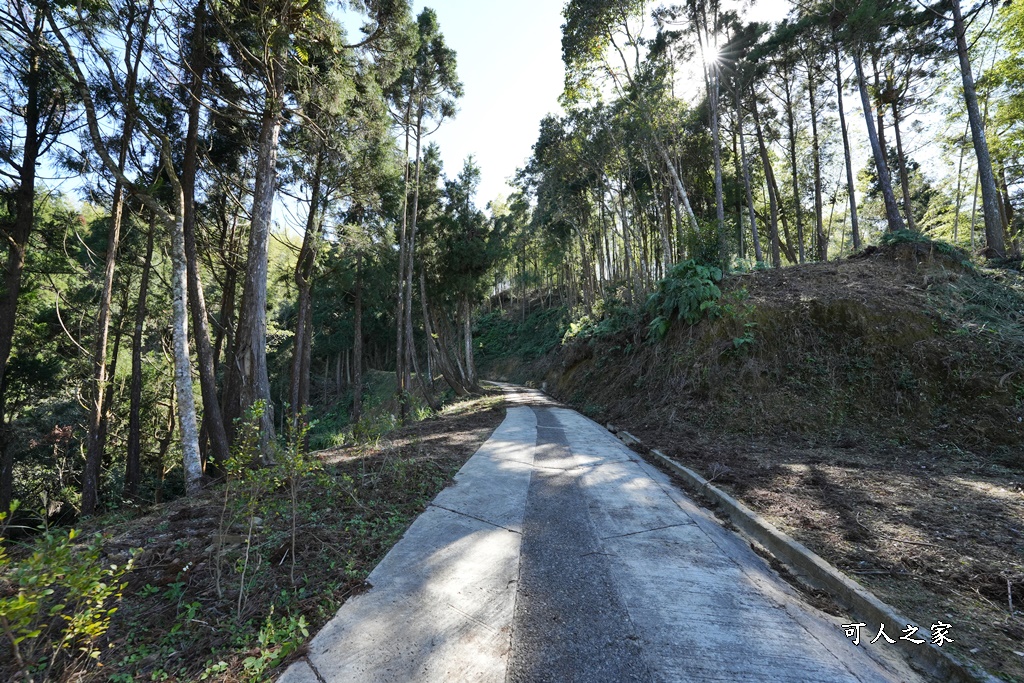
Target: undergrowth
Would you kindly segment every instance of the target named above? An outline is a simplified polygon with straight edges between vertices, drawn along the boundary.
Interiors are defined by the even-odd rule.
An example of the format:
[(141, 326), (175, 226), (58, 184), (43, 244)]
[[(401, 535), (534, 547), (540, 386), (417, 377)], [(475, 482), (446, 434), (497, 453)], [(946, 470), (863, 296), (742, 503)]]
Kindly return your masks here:
[(496, 311), (482, 315), (474, 325), (474, 341), (477, 348), (476, 355), (478, 362), (483, 365), (511, 357), (528, 360), (544, 356), (559, 347), (568, 327), (569, 312), (564, 306), (548, 308), (534, 308), (524, 315), (519, 311), (510, 309), (506, 312)]
[[(0, 681), (269, 681), (351, 595), (363, 590), (365, 577), (426, 505), (450, 480), (469, 454), (441, 449), (426, 456), (416, 439), (398, 446), (380, 428), (364, 445), (348, 446), (345, 458), (312, 457), (303, 446), (308, 435), (304, 426), (275, 445), (270, 459), (260, 457), (257, 415), (251, 414), (239, 427), (239, 435), (224, 485), (158, 509), (150, 518), (130, 519), (124, 510), (89, 521), (85, 532), (56, 531), (36, 536), (30, 543), (10, 544), (0, 556), (0, 632), (5, 650), (18, 656), (0, 656)], [(408, 426), (401, 429), (435, 429), (434, 449), (447, 442), (442, 421), (433, 427)]]

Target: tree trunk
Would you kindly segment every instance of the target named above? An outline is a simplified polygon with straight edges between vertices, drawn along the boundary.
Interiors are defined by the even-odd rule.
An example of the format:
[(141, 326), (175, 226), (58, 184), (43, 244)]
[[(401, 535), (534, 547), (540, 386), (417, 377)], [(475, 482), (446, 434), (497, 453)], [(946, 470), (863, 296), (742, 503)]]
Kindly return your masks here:
[[(678, 172), (669, 155), (667, 150), (661, 142), (656, 136), (652, 136), (653, 142), (663, 161), (670, 175), (677, 200), (682, 203), (688, 218), (690, 226), (695, 235), (699, 234), (699, 227), (691, 206), (686, 189)], [(680, 219), (680, 231), (682, 222)]]
[(464, 376), (450, 356), (447, 346), (447, 335), (440, 329), (436, 329), (434, 325), (434, 317), (431, 313), (427, 297), (424, 272), (421, 270), (419, 278), (420, 282), (421, 303), (423, 311), (425, 331), (425, 338), (428, 354), (432, 355), (435, 366), (439, 368), (446, 382), (458, 396), (465, 396), (469, 395)]
[(633, 274), (632, 241), (630, 234), (629, 224), (629, 220), (627, 216), (627, 211), (624, 185), (620, 177), (619, 184), (619, 206), (621, 223), (623, 235), (624, 269), (624, 276), (627, 282), (626, 293), (626, 303), (631, 306), (634, 298), (635, 278)]
[(399, 263), (396, 316), (396, 374), (397, 392), (402, 421), (405, 417), (406, 393), (409, 388), (406, 382), (405, 362), (405, 310), (411, 304), (406, 297), (407, 262), (410, 257), (408, 253), (408, 236), (410, 180), (410, 153), (412, 102), (411, 95), (406, 106), (403, 123), (405, 141), (404, 158), (402, 216), (399, 235)]
[[(717, 240), (720, 262), (723, 268), (729, 268), (729, 258), (725, 227), (725, 223), (720, 134), (719, 89), (719, 79), (717, 73), (712, 73), (711, 78), (710, 99), (711, 105), (715, 200), (716, 204)], [(717, 66), (713, 69), (717, 71)]]
[[(111, 350), (111, 361), (109, 367), (109, 379), (106, 388), (104, 400), (104, 411), (100, 423), (101, 443), (106, 444), (109, 431), (109, 424), (111, 416), (111, 406), (113, 406), (116, 374), (121, 342), (123, 337), (124, 324), (128, 309), (129, 297), (132, 287), (130, 270), (126, 280), (121, 286), (122, 296), (119, 308), (121, 314), (117, 323)], [(109, 455), (104, 451), (103, 467), (109, 467)]]
[[(93, 368), (86, 456), (82, 485), (81, 513), (89, 516), (96, 512), (99, 502), (99, 487), (105, 441), (102, 426), (103, 416), (106, 409), (105, 402), (107, 381), (107, 346), (109, 330), (110, 312), (116, 257), (118, 249), (123, 210), (122, 184), (117, 180), (114, 189), (114, 200), (106, 253), (103, 284), (97, 321), (97, 335), (93, 350), (92, 364)], [(123, 169), (127, 152), (127, 139), (123, 137), (119, 168)]]
[(263, 403), (263, 411), (260, 422), (260, 447), (265, 458), (269, 457), (269, 445), (274, 436), (274, 411), (271, 399), (266, 354), (266, 316), (268, 257), (268, 246), (272, 210), (276, 186), (276, 164), (281, 121), (280, 93), (275, 93), (269, 100), (261, 122), (246, 269), (233, 361), (228, 369), (228, 379), (225, 390), (225, 425), (233, 438), (233, 422), (259, 401)]
[[(179, 211), (176, 221), (171, 225), (172, 257), (172, 320), (174, 356), (174, 380), (176, 391), (186, 493), (191, 496), (199, 493), (203, 472), (198, 440), (198, 428), (194, 400), (190, 357), (188, 345), (187, 294), (187, 266), (185, 254), (183, 212)], [(184, 206), (184, 197), (179, 188), (179, 206)]]
[(737, 124), (742, 165), (742, 172), (752, 238), (755, 254), (755, 259), (757, 263), (763, 262), (763, 255), (755, 217), (755, 210), (749, 166), (749, 160), (746, 153), (743, 129), (743, 123), (744, 115), (739, 94), (739, 89), (737, 86), (735, 93), (736, 108), (738, 120)]
[[(85, 466), (83, 472), (81, 510), (83, 515), (95, 514), (99, 501), (99, 486), (105, 441), (102, 425), (105, 406), (107, 378), (107, 350), (113, 282), (123, 216), (124, 184), (119, 176), (115, 182), (112, 198), (112, 211), (105, 259), (104, 276), (97, 321), (97, 334), (93, 351), (93, 376)], [(123, 174), (131, 141), (135, 130), (135, 95), (142, 55), (146, 40), (152, 3), (144, 9), (142, 19), (138, 26), (139, 33), (129, 40), (127, 50), (123, 57), (126, 68), (126, 75), (124, 87), (125, 115), (121, 135), (117, 172)], [(140, 8), (134, 8), (131, 23), (138, 19), (134, 14)], [(133, 41), (138, 50), (134, 55), (131, 51)], [(127, 30), (131, 35), (132, 25)]]
[(796, 151), (796, 134), (793, 104), (791, 94), (791, 86), (788, 70), (784, 77), (784, 87), (786, 102), (787, 123), (790, 141), (790, 155), (793, 197), (795, 210), (798, 247), (798, 262), (802, 264), (806, 261), (804, 238), (802, 205), (800, 195)]
[(155, 216), (151, 216), (146, 251), (136, 308), (136, 313), (132, 344), (132, 371), (130, 389), (129, 424), (125, 475), (123, 497), (129, 500), (137, 500), (142, 475), (141, 468), (141, 411), (143, 378), (142, 373), (142, 348), (146, 314), (146, 306), (154, 246)]
[[(405, 279), (405, 298), (406, 302), (404, 323), (405, 327), (405, 356), (403, 365), (404, 373), (404, 383), (407, 392), (411, 390), (411, 374), (415, 351), (412, 317), (412, 303), (413, 281), (415, 274), (415, 253), (418, 219), (421, 167), (421, 146), (423, 134), (422, 127), (424, 113), (422, 109), (417, 114), (417, 119), (415, 133), (415, 175), (413, 189), (413, 207), (411, 215), (411, 223), (408, 238)], [(401, 407), (401, 419), (405, 420), (407, 416), (407, 402), (403, 400)]]
[(773, 186), (773, 174), (762, 129), (760, 124), (757, 103), (755, 94), (753, 100), (753, 115), (760, 154), (767, 182), (770, 213), (770, 234), (771, 240), (770, 249), (773, 268), (781, 268), (780, 242), (778, 224), (778, 201)]
[[(230, 228), (227, 216), (222, 213), (220, 218), (223, 222), (220, 242), (224, 272), (220, 307), (214, 344), (214, 351), (213, 360), (215, 369), (220, 363), (221, 355), (226, 347), (229, 359), (233, 351), (234, 341), (234, 332), (235, 300), (237, 292), (238, 266), (236, 254), (240, 251), (236, 238), (237, 216), (230, 221)], [(221, 406), (226, 405), (222, 399)]]
[(828, 251), (828, 240), (825, 234), (823, 219), (823, 193), (821, 172), (820, 145), (818, 133), (817, 118), (818, 113), (816, 93), (817, 84), (814, 77), (814, 65), (808, 62), (808, 86), (812, 139), (812, 149), (814, 180), (815, 225), (817, 248), (816, 258), (822, 262), (827, 261)]
[(203, 422), (201, 430), (210, 440), (211, 456), (206, 462), (206, 472), (212, 476), (219, 476), (224, 462), (229, 458), (229, 445), (217, 390), (214, 352), (211, 345), (204, 289), (202, 285), (197, 254), (196, 235), (195, 191), (198, 160), (198, 142), (204, 72), (206, 68), (204, 27), (205, 19), (205, 1), (200, 0), (195, 10), (191, 51), (191, 63), (192, 73), (189, 86), (188, 122), (182, 164), (181, 182), (184, 195), (184, 245), (187, 268), (188, 292), (199, 371), (203, 406)]
[(894, 98), (892, 103), (893, 125), (893, 130), (897, 148), (897, 161), (899, 168), (900, 182), (908, 228), (912, 231), (916, 231), (916, 226), (910, 192), (908, 169), (904, 152), (899, 124), (900, 124), (900, 117), (897, 103)]
[(869, 140), (872, 148), (879, 183), (884, 200), (889, 231), (905, 230), (905, 226), (898, 208), (893, 191), (885, 155), (880, 143), (871, 112), (871, 100), (868, 92), (860, 53), (854, 49), (853, 57)]
[(312, 320), (311, 281), (319, 244), (320, 234), (318, 219), (322, 179), (323, 151), (317, 154), (310, 192), (311, 198), (303, 240), (294, 271), (294, 279), (298, 288), (297, 311), (290, 385), (291, 419), (293, 432), (298, 429), (300, 416), (309, 399), (311, 344)]
[[(13, 194), (13, 211), (7, 210), (11, 217), (3, 227), (7, 244), (7, 262), (3, 277), (3, 292), (0, 298), (0, 512), (6, 512), (13, 501), (13, 451), (10, 446), (11, 437), (5, 416), (6, 368), (12, 351), (26, 251), (35, 218), (35, 191), (37, 164), (42, 142), (39, 129), (41, 121), (40, 99), (43, 95), (40, 81), (42, 77), (42, 55), (31, 49), (33, 53), (28, 60), (29, 68), (23, 84), (26, 96), (23, 118), (25, 128), (17, 190)], [(35, 23), (39, 35), (42, 31), (41, 18)]]
[(1006, 254), (1003, 232), (998, 205), (998, 192), (978, 101), (973, 74), (971, 69), (966, 38), (966, 30), (961, 11), (959, 0), (955, 0), (951, 3), (953, 15), (953, 23), (965, 101), (968, 113), (974, 147), (977, 158), (979, 179), (981, 189), (987, 248), (990, 256), (1004, 258)]
[(462, 315), (466, 378), (469, 388), (473, 391), (480, 391), (477, 381), (474, 356), (471, 317), (472, 311), (468, 296), (464, 294), (462, 298)]
[(837, 83), (837, 98), (839, 119), (843, 142), (843, 147), (847, 184), (847, 189), (850, 208), (852, 242), (854, 252), (859, 252), (861, 247), (861, 240), (858, 222), (856, 196), (849, 141), (848, 129), (846, 124), (843, 99), (842, 74), (838, 46), (833, 36), (833, 46)]
[(351, 423), (357, 423), (361, 417), (362, 405), (363, 340), (362, 335), (362, 262), (361, 253), (356, 254), (356, 269), (354, 299), (354, 310), (353, 314), (354, 320), (353, 345), (352, 389), (353, 395)]
[[(871, 109), (876, 112), (877, 128), (877, 135), (882, 153), (887, 169), (889, 160), (888, 154), (889, 150), (886, 141), (884, 121), (884, 116), (885, 110), (883, 106), (878, 106)], [(872, 73), (877, 96), (881, 99), (883, 92), (882, 83), (880, 73), (881, 71), (878, 65), (878, 57), (877, 53), (872, 53)], [(889, 174), (891, 178), (891, 169)]]

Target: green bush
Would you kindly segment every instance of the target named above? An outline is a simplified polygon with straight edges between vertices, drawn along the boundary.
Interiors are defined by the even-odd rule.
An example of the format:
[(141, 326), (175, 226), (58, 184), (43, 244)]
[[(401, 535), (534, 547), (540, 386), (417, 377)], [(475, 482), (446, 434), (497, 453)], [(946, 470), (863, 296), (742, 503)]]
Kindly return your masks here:
[(648, 311), (656, 316), (649, 325), (652, 336), (660, 339), (667, 331), (673, 315), (691, 325), (696, 323), (704, 317), (713, 318), (721, 316), (721, 307), (717, 304), (721, 296), (721, 291), (717, 284), (722, 280), (723, 274), (719, 267), (701, 264), (691, 259), (674, 265), (667, 276), (659, 282), (657, 290), (648, 297), (647, 306)]
[[(87, 661), (99, 657), (98, 641), (106, 632), (116, 607), (110, 606), (119, 601), (126, 584), (118, 582), (131, 567), (131, 559), (125, 565), (105, 564), (101, 561), (102, 544), (98, 535), (80, 547), (75, 543), (79, 533), (73, 529), (65, 533), (47, 532), (35, 540), (31, 553), (20, 559), (12, 559), (0, 545), (0, 619), (0, 629), (13, 657), (14, 671), (30, 678), (35, 674), (42, 680), (50, 680), (56, 672), (76, 661)], [(6, 518), (6, 513), (0, 513), (0, 524)]]

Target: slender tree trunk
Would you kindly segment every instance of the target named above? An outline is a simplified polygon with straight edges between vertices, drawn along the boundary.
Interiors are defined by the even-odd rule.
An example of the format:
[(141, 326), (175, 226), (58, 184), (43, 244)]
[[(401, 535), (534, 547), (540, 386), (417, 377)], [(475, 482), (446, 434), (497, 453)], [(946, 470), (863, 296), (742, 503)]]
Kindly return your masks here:
[[(81, 511), (83, 515), (95, 514), (99, 503), (101, 470), (105, 443), (102, 421), (106, 408), (105, 404), (107, 381), (107, 349), (114, 274), (123, 210), (122, 184), (117, 180), (114, 190), (114, 201), (106, 253), (103, 285), (97, 322), (97, 335), (93, 351), (92, 363), (93, 367), (86, 459), (83, 473)], [(127, 150), (127, 140), (123, 138), (120, 168), (123, 169)]]
[(239, 247), (236, 237), (237, 229), (237, 216), (230, 221), (230, 227), (226, 215), (221, 215), (223, 221), (221, 242), (222, 259), (224, 272), (221, 299), (214, 345), (214, 353), (213, 360), (215, 369), (220, 363), (222, 353), (226, 347), (229, 360), (233, 352), (235, 320), (235, 303), (239, 268), (237, 254)]
[(901, 190), (908, 226), (911, 231), (916, 231), (916, 227), (909, 185), (909, 174), (903, 147), (900, 129), (900, 117), (897, 103), (894, 98), (892, 103), (893, 125), (893, 129), (897, 150), (897, 161), (899, 168)]
[(860, 53), (854, 49), (853, 56), (869, 140), (872, 148), (879, 183), (884, 200), (889, 231), (905, 230), (905, 226), (898, 208), (893, 191), (885, 155), (880, 143), (871, 112), (871, 100), (868, 92)]
[(130, 389), (129, 422), (124, 490), (123, 496), (129, 500), (137, 499), (142, 476), (141, 467), (141, 411), (143, 380), (142, 349), (150, 275), (154, 245), (155, 216), (151, 216), (145, 256), (136, 308), (135, 322), (132, 343), (132, 371)]
[[(413, 204), (409, 234), (406, 264), (405, 283), (406, 290), (405, 294), (406, 304), (404, 313), (405, 337), (404, 383), (407, 391), (411, 390), (411, 379), (412, 365), (415, 354), (415, 342), (413, 334), (412, 311), (413, 281), (415, 273), (415, 254), (418, 219), (421, 167), (421, 146), (423, 134), (422, 127), (424, 114), (421, 109), (417, 114), (417, 120), (415, 134), (415, 176), (413, 190)], [(401, 407), (401, 419), (406, 420), (408, 407), (404, 401)]]
[(411, 95), (407, 103), (403, 123), (405, 134), (402, 215), (399, 236), (399, 266), (396, 317), (396, 373), (397, 391), (401, 414), (401, 419), (405, 419), (406, 394), (409, 388), (406, 380), (405, 355), (405, 311), (411, 304), (406, 297), (406, 279), (410, 257), (408, 243), (408, 236), (410, 181), (410, 149), (413, 101)]
[[(712, 73), (711, 78), (711, 86), (710, 91), (712, 126), (715, 198), (716, 204), (717, 238), (719, 258), (723, 268), (729, 268), (729, 259), (728, 246), (726, 237), (721, 156), (719, 97), (719, 79), (717, 73)], [(718, 67), (714, 65), (713, 70), (717, 72)]]
[[(742, 176), (741, 159), (739, 149), (739, 111), (734, 114), (731, 135), (731, 148), (733, 164), (734, 181), (738, 183)], [(736, 233), (738, 244), (737, 257), (743, 261), (746, 257), (746, 244), (744, 239), (743, 220), (743, 198), (738, 192), (734, 192), (735, 204), (733, 208), (737, 220)]]
[[(167, 415), (166, 428), (166, 432), (164, 436), (158, 443), (157, 455), (156, 460), (160, 469), (158, 486), (155, 491), (155, 503), (159, 504), (163, 502), (163, 494), (165, 478), (167, 471), (164, 465), (166, 461), (166, 455), (174, 435), (175, 417), (177, 403), (176, 398), (176, 384), (172, 381)], [(164, 346), (166, 351), (166, 343)]]
[(808, 62), (808, 86), (812, 139), (812, 148), (814, 183), (815, 225), (817, 248), (816, 258), (822, 262), (827, 261), (828, 253), (828, 240), (825, 234), (823, 219), (823, 195), (821, 168), (820, 149), (817, 120), (818, 111), (816, 94), (817, 86), (814, 72), (815, 66)]
[(199, 371), (203, 409), (202, 432), (210, 439), (211, 457), (206, 460), (206, 472), (212, 476), (220, 476), (224, 462), (229, 458), (229, 444), (217, 391), (214, 351), (211, 345), (207, 309), (197, 256), (195, 194), (198, 159), (198, 143), (204, 73), (206, 69), (204, 28), (205, 24), (205, 0), (199, 0), (194, 15), (190, 66), (192, 70), (189, 87), (188, 122), (182, 164), (181, 182), (184, 194), (184, 245), (187, 268), (188, 292)]
[[(666, 149), (657, 136), (653, 136), (652, 140), (663, 161), (669, 173), (676, 196), (677, 200), (682, 203), (689, 221), (690, 226), (695, 236), (699, 233), (699, 227), (692, 209), (685, 186), (682, 181), (674, 164)], [(682, 222), (680, 219), (680, 231)]]
[(781, 268), (780, 240), (779, 236), (778, 221), (779, 210), (777, 197), (773, 188), (773, 174), (762, 129), (760, 124), (757, 103), (755, 94), (753, 101), (753, 115), (760, 154), (767, 182), (770, 213), (770, 235), (771, 239), (770, 250), (773, 268)]
[(294, 277), (297, 287), (297, 311), (290, 385), (291, 427), (294, 433), (298, 429), (300, 416), (309, 399), (311, 346), (312, 318), (311, 282), (320, 238), (319, 224), (318, 219), (322, 181), (323, 153), (319, 152), (316, 157), (314, 172), (310, 189), (310, 204), (302, 243), (294, 270)]
[[(887, 169), (889, 161), (889, 150), (886, 141), (884, 118), (885, 111), (884, 107), (880, 105), (871, 109), (876, 112), (877, 128), (877, 135)], [(881, 70), (878, 65), (878, 52), (871, 54), (872, 66), (872, 73), (875, 89), (878, 97), (881, 98), (883, 94), (883, 90), (881, 76)], [(889, 174), (891, 178), (891, 168)]]
[(353, 314), (354, 320), (353, 345), (352, 390), (353, 394), (352, 405), (352, 422), (357, 423), (361, 417), (362, 410), (363, 368), (362, 307), (362, 257), (360, 252), (356, 254), (356, 270), (354, 300), (354, 310)]
[(959, 0), (954, 0), (951, 4), (953, 15), (953, 24), (964, 94), (978, 166), (979, 182), (981, 187), (982, 203), (985, 224), (986, 244), (991, 256), (1002, 258), (1006, 255), (1003, 227), (1000, 218), (998, 192), (978, 101), (973, 74), (971, 68), (966, 37), (966, 29), (961, 10)]
[(268, 261), (268, 248), (272, 210), (276, 187), (276, 167), (279, 135), (281, 128), (281, 93), (273, 93), (268, 100), (261, 122), (246, 270), (233, 361), (228, 369), (228, 379), (225, 389), (225, 425), (233, 438), (233, 422), (257, 402), (262, 402), (264, 407), (260, 423), (260, 444), (264, 457), (269, 457), (269, 444), (274, 438), (274, 411), (271, 399), (266, 354), (266, 308)]
[(474, 354), (471, 316), (472, 318), (472, 308), (469, 300), (468, 295), (463, 295), (463, 334), (465, 349), (466, 377), (470, 387), (474, 391), (480, 391), (477, 381)]
[(624, 189), (621, 179), (619, 185), (619, 204), (623, 235), (623, 247), (625, 262), (625, 277), (627, 281), (627, 287), (626, 289), (627, 299), (626, 303), (630, 305), (633, 303), (635, 283), (632, 271), (633, 262), (632, 255), (632, 246), (631, 242)]
[[(107, 378), (107, 350), (113, 282), (123, 216), (124, 184), (119, 176), (115, 182), (112, 198), (112, 208), (99, 310), (97, 317), (97, 335), (93, 352), (93, 376), (85, 468), (83, 472), (81, 510), (84, 515), (94, 514), (99, 503), (99, 486), (105, 441), (102, 425), (105, 406)], [(134, 8), (127, 29), (130, 39), (123, 58), (127, 73), (124, 88), (126, 107), (121, 137), (117, 171), (123, 174), (130, 145), (135, 129), (135, 95), (142, 54), (146, 41), (152, 4), (144, 8)], [(131, 35), (137, 21), (138, 34)], [(137, 51), (133, 53), (133, 42)]]
[[(104, 400), (104, 412), (101, 418), (100, 425), (101, 442), (106, 444), (109, 433), (109, 424), (111, 417), (111, 408), (114, 404), (114, 394), (116, 385), (117, 367), (121, 343), (123, 336), (124, 324), (128, 309), (129, 299), (129, 294), (132, 288), (131, 278), (129, 272), (126, 281), (122, 283), (122, 296), (119, 308), (121, 314), (116, 325), (110, 358), (109, 375), (110, 380), (107, 384)], [(109, 455), (104, 451), (103, 467), (110, 467)]]
[(744, 114), (739, 94), (738, 86), (734, 92), (738, 119), (739, 142), (742, 165), (743, 179), (753, 244), (756, 262), (763, 263), (763, 255), (755, 215), (755, 210), (749, 165), (749, 160), (746, 153), (743, 129), (743, 122)]
[[(178, 399), (177, 404), (186, 491), (190, 496), (199, 493), (203, 472), (198, 440), (198, 427), (194, 399), (190, 356), (188, 344), (187, 283), (187, 264), (185, 255), (183, 210), (179, 210), (174, 223), (168, 226), (171, 230), (172, 254), (172, 321), (174, 356), (174, 381)], [(184, 207), (184, 194), (178, 186), (178, 207)]]
[(802, 264), (806, 261), (804, 240), (802, 204), (800, 196), (799, 179), (797, 166), (796, 147), (796, 134), (794, 114), (794, 107), (792, 102), (790, 76), (788, 72), (784, 75), (784, 87), (786, 102), (787, 121), (790, 143), (790, 155), (793, 197), (795, 210), (798, 247), (798, 262)]
[(962, 179), (963, 165), (966, 149), (965, 144), (967, 131), (965, 131), (964, 138), (961, 142), (957, 176), (957, 184), (955, 198), (955, 212), (953, 230), (953, 243), (958, 244), (958, 233), (963, 197)]
[(837, 85), (837, 96), (839, 119), (843, 142), (843, 148), (846, 174), (848, 198), (850, 206), (851, 230), (853, 248), (854, 252), (860, 252), (861, 244), (857, 212), (856, 193), (852, 168), (852, 161), (849, 142), (848, 128), (846, 124), (843, 99), (843, 83), (838, 46), (833, 36), (833, 50), (835, 62)]

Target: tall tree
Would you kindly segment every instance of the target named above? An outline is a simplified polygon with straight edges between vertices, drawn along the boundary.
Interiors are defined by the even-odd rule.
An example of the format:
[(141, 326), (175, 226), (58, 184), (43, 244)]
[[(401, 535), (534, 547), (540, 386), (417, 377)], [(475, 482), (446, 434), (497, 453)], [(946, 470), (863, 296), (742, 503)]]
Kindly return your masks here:
[(951, 0), (952, 27), (956, 48), (963, 90), (963, 96), (967, 110), (978, 167), (978, 176), (981, 189), (986, 241), (990, 256), (1005, 257), (1006, 253), (1002, 217), (999, 206), (999, 196), (974, 79), (967, 42), (967, 28), (961, 8), (959, 0)]
[[(399, 269), (396, 342), (398, 351), (396, 368), (401, 416), (405, 419), (408, 408), (412, 369), (415, 358), (412, 318), (412, 298), (415, 273), (415, 250), (419, 205), (422, 143), (425, 137), (438, 129), (444, 119), (455, 115), (455, 100), (462, 95), (463, 90), (456, 71), (456, 52), (447, 46), (434, 11), (426, 7), (419, 15), (416, 23), (414, 49), (408, 64), (388, 90), (388, 96), (393, 108), (393, 116), (405, 134), (406, 169), (404, 179), (406, 204), (403, 209), (399, 234)], [(409, 157), (410, 142), (415, 150)], [(411, 195), (411, 207), (407, 206)]]
[[(202, 467), (199, 451), (197, 418), (192, 391), (191, 363), (189, 355), (187, 327), (187, 293), (183, 222), (184, 199), (180, 181), (173, 163), (168, 120), (153, 120), (137, 109), (138, 122), (143, 125), (158, 151), (161, 171), (171, 186), (173, 208), (169, 210), (160, 197), (128, 177), (108, 150), (100, 128), (99, 118), (88, 80), (74, 48), (65, 32), (69, 26), (63, 15), (57, 15), (47, 8), (47, 21), (62, 48), (73, 73), (72, 81), (84, 106), (90, 141), (105, 170), (158, 216), (170, 234), (172, 249), (172, 290), (173, 294), (172, 321), (174, 373), (186, 489), (189, 494), (196, 494), (201, 487)], [(73, 23), (81, 26), (80, 15)]]
[(13, 459), (5, 407), (5, 374), (12, 350), (27, 249), (36, 218), (38, 166), (66, 126), (73, 97), (64, 62), (46, 30), (45, 14), (30, 0), (11, 0), (0, 7), (0, 73), (6, 84), (0, 91), (0, 196), (6, 204), (6, 217), (0, 224), (0, 233), (7, 251), (0, 302), (0, 513), (9, 509), (13, 495)]
[(872, 100), (869, 92), (863, 64), (865, 52), (869, 46), (882, 41), (882, 28), (895, 11), (894, 4), (888, 0), (864, 0), (851, 9), (844, 10), (837, 6), (831, 12), (832, 24), (841, 26), (841, 34), (850, 51), (854, 64), (858, 88), (861, 98), (861, 103), (880, 188), (884, 201), (886, 218), (889, 231), (905, 230), (905, 224), (899, 210), (892, 187), (885, 151), (882, 147), (872, 112)]
[[(112, 6), (109, 13), (95, 13), (91, 23), (101, 22), (117, 29), (119, 34), (118, 44), (123, 45), (120, 57), (124, 71), (112, 66), (110, 56), (104, 60), (108, 63), (106, 86), (123, 105), (120, 135), (116, 146), (117, 172), (113, 178), (112, 202), (102, 286), (96, 324), (96, 334), (93, 351), (93, 383), (87, 393), (91, 396), (86, 459), (82, 485), (82, 513), (93, 515), (99, 502), (101, 468), (105, 449), (106, 431), (103, 426), (107, 411), (108, 357), (108, 339), (116, 264), (124, 215), (124, 184), (121, 179), (124, 174), (137, 123), (137, 97), (140, 70), (148, 41), (153, 10), (153, 0), (144, 5), (130, 2)], [(82, 33), (87, 44), (97, 52), (107, 49), (99, 45), (99, 38), (87, 24)]]

